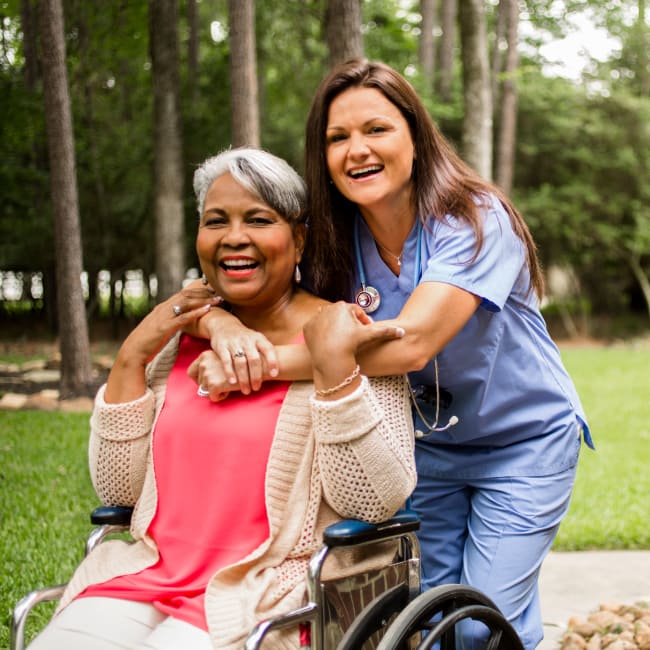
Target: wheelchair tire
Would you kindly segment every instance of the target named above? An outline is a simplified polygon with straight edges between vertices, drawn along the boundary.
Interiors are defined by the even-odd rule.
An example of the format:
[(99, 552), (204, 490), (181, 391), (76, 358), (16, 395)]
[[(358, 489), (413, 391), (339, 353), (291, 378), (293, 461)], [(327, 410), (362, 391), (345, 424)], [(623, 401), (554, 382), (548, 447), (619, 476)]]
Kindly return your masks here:
[[(468, 619), (480, 621), (488, 628), (489, 637), (484, 650), (523, 650), (523, 646), (515, 631), (496, 606), (485, 594), (469, 586), (452, 584), (433, 588), (420, 594), (402, 611), (389, 627), (379, 644), (376, 650), (394, 650), (405, 647), (415, 647), (419, 650), (429, 650), (439, 642), (440, 650), (456, 650), (455, 632), (456, 624)], [(436, 621), (431, 620), (440, 615)]]

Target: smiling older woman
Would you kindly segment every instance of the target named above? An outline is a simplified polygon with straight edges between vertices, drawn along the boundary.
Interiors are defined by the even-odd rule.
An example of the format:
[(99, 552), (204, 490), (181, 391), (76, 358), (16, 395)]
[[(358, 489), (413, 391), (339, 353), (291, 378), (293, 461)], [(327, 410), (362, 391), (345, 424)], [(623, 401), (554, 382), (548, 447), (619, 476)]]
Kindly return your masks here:
[[(408, 497), (416, 483), (407, 390), (401, 376), (370, 381), (360, 373), (355, 355), (362, 345), (396, 336), (395, 327), (369, 328), (361, 310), (356, 316), (303, 290), (295, 280), (305, 241), (303, 181), (289, 165), (268, 153), (253, 149), (234, 149), (207, 160), (194, 174), (200, 218), (195, 246), (206, 281), (224, 298), (235, 316), (277, 345), (305, 342), (314, 353), (314, 382), (273, 382), (251, 395), (232, 391), (226, 399), (187, 377), (188, 366), (209, 344), (179, 332), (218, 302), (210, 288), (187, 289), (157, 306), (124, 341), (105, 386), (98, 393), (91, 422), (90, 465), (94, 487), (103, 503), (135, 505), (132, 527), (134, 545), (115, 540), (97, 546), (76, 571), (61, 602), (60, 611), (30, 647), (34, 650), (61, 648), (68, 650), (240, 648), (253, 623), (304, 604), (307, 559), (320, 546), (324, 527), (346, 516), (375, 522), (390, 518)], [(274, 648), (298, 648), (298, 633), (284, 631)], [(233, 349), (235, 364), (245, 351)]]

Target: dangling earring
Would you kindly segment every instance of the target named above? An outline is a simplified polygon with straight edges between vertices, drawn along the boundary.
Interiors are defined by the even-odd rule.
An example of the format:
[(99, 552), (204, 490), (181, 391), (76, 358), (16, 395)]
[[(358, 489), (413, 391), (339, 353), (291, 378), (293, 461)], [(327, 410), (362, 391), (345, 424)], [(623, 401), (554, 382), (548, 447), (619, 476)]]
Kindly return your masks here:
[(208, 281), (205, 275), (206, 274), (202, 274), (201, 279), (202, 284), (205, 286), (209, 285), (208, 284)]
[(300, 283), (302, 278), (300, 270), (298, 264), (296, 264), (294, 274), (294, 279), (297, 285)]

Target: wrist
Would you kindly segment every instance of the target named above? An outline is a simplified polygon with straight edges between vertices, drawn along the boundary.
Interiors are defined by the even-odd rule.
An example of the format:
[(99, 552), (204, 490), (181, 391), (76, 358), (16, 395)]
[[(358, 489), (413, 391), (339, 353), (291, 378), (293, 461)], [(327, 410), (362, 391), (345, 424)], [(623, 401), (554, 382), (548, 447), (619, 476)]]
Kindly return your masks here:
[(323, 373), (316, 371), (314, 380), (315, 384), (315, 394), (318, 399), (325, 400), (338, 399), (354, 391), (361, 382), (360, 375), (360, 366), (356, 363), (354, 368), (341, 378), (341, 374), (338, 370), (333, 373)]

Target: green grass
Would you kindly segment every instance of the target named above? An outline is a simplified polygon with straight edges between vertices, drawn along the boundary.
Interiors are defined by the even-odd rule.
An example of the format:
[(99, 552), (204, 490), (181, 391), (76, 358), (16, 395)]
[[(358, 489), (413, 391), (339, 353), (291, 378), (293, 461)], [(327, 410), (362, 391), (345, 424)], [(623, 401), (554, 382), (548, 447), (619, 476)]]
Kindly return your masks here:
[(555, 545), (556, 550), (613, 549), (650, 549), (650, 381), (650, 347), (646, 346), (616, 346), (604, 348), (571, 348), (561, 350), (564, 362), (575, 382), (586, 410), (597, 451), (593, 452), (584, 446), (579, 460), (577, 480), (569, 512), (562, 525)]
[[(84, 540), (89, 529), (88, 514), (96, 504), (87, 470), (88, 415), (38, 412), (0, 412), (0, 648), (7, 648), (9, 614), (17, 600), (33, 588), (65, 581), (81, 558)], [(590, 422), (597, 449), (595, 453), (583, 446), (579, 464), (577, 483), (569, 512), (562, 526), (555, 546), (557, 550), (650, 548), (650, 413), (649, 386), (650, 347), (620, 347), (602, 348), (564, 348), (562, 352), (565, 363), (577, 385)], [(40, 607), (30, 619), (28, 637), (40, 628), (51, 614), (51, 606)]]
[[(33, 588), (65, 582), (83, 554), (83, 544), (90, 527), (88, 515), (96, 503), (87, 468), (88, 415), (26, 411), (22, 412), (0, 412), (0, 618), (0, 648), (8, 647), (8, 626), (11, 609), (20, 598)], [(36, 609), (32, 620), (28, 621), (28, 636), (41, 627), (51, 613), (52, 607), (45, 605)]]

